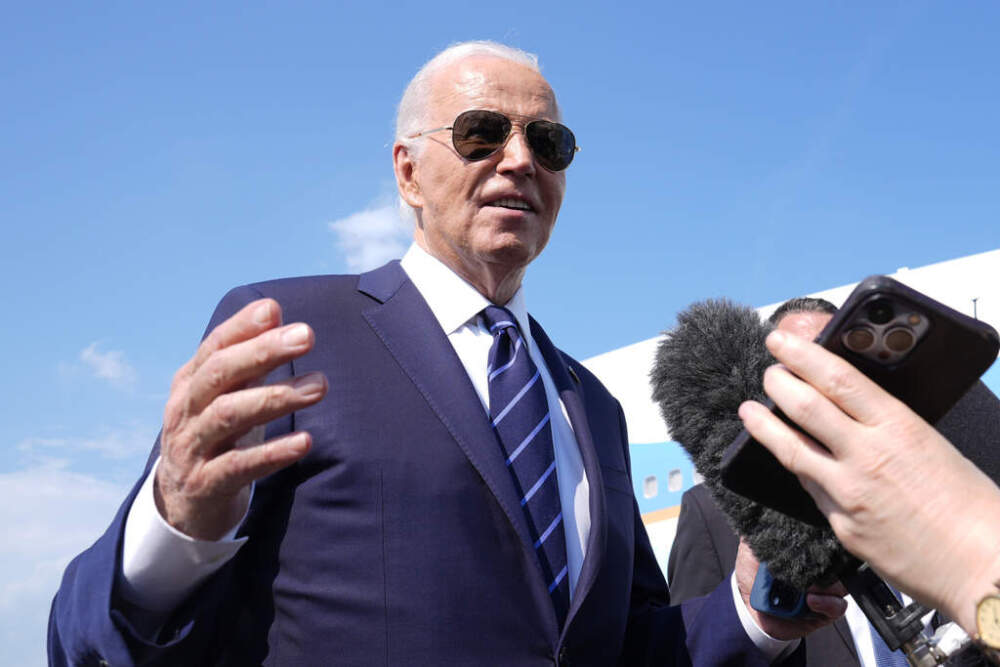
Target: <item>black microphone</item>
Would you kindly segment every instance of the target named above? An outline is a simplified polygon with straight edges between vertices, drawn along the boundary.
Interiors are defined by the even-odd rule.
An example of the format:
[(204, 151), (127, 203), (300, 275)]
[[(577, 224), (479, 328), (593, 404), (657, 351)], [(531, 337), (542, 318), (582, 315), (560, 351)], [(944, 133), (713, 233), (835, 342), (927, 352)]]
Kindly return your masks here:
[[(920, 617), (926, 610), (915, 602), (904, 609), (883, 580), (867, 566), (844, 549), (828, 525), (818, 528), (727, 490), (720, 481), (720, 465), (723, 453), (743, 428), (736, 409), (745, 400), (764, 401), (763, 372), (775, 362), (763, 342), (773, 327), (761, 321), (755, 310), (724, 299), (696, 302), (678, 315), (677, 327), (667, 332), (657, 351), (650, 377), (654, 397), (673, 438), (686, 450), (711, 494), (737, 534), (743, 537), (773, 578), (802, 591), (814, 583), (827, 584), (840, 578), (891, 649), (902, 648), (914, 665), (941, 664), (950, 655), (936, 648), (935, 640), (923, 637)], [(1000, 429), (1000, 400), (980, 381), (934, 426), (994, 481), (1000, 480), (1000, 449), (991, 445)]]
[(810, 525), (729, 491), (721, 483), (719, 466), (723, 453), (743, 428), (737, 413), (738, 406), (745, 400), (765, 400), (762, 383), (764, 370), (775, 362), (763, 343), (772, 326), (762, 322), (753, 309), (721, 299), (695, 303), (679, 314), (677, 326), (668, 332), (658, 348), (650, 375), (654, 401), (658, 403), (671, 435), (686, 450), (718, 505), (729, 520), (736, 533), (744, 537), (759, 560), (766, 561), (773, 577), (804, 591), (814, 583), (832, 583), (849, 557), (830, 528)]
[[(772, 326), (761, 321), (755, 310), (724, 299), (697, 302), (678, 314), (678, 322), (659, 345), (650, 376), (654, 398), (674, 439), (686, 450), (711, 493), (737, 533), (745, 538), (758, 559), (767, 562), (773, 576), (802, 590), (814, 583), (827, 583), (837, 578), (838, 570), (852, 559), (828, 526), (817, 528), (727, 490), (720, 481), (720, 462), (724, 451), (743, 429), (736, 409), (745, 400), (764, 401), (763, 372), (775, 362), (763, 343)], [(990, 478), (1000, 484), (1000, 448), (993, 443), (1000, 428), (1000, 400), (979, 380), (934, 427)]]

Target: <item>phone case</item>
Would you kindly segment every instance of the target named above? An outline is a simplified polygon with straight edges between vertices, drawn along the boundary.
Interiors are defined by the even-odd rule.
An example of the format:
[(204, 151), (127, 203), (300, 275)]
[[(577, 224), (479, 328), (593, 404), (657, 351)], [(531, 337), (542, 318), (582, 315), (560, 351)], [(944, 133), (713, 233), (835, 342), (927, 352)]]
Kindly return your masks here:
[[(906, 404), (928, 422), (934, 424), (961, 398), (996, 359), (1000, 343), (997, 332), (989, 325), (960, 313), (886, 276), (871, 276), (860, 283), (817, 338), (817, 342), (854, 365), (866, 375)], [(826, 519), (794, 475), (785, 470), (773, 455), (744, 430), (725, 451), (720, 465), (721, 481), (729, 490), (813, 525), (826, 525)], [(874, 360), (849, 348), (844, 340), (863, 309), (873, 310), (880, 299), (909, 308), (925, 317), (915, 344), (898, 360), (889, 352), (886, 360)], [(769, 401), (767, 406), (788, 424), (794, 425)]]
[(749, 598), (750, 606), (759, 611), (784, 618), (799, 618), (814, 615), (806, 604), (806, 593), (774, 578), (769, 569), (766, 562), (760, 562), (752, 587)]

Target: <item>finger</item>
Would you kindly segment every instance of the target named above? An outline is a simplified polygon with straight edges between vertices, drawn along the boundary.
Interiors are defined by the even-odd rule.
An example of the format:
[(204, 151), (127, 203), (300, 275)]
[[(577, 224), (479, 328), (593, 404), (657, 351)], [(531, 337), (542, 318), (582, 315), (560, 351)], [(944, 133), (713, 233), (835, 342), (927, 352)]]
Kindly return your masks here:
[(842, 597), (846, 596), (849, 593), (843, 583), (838, 580), (831, 584), (825, 585), (814, 584), (808, 588), (807, 592)]
[(770, 451), (784, 467), (797, 476), (812, 479), (822, 479), (833, 472), (834, 463), (830, 453), (803, 433), (791, 427), (764, 406), (754, 401), (747, 401), (740, 405), (738, 414), (750, 435)]
[(235, 438), (244, 434), (254, 427), (317, 402), (325, 396), (328, 386), (325, 376), (317, 371), (302, 376), (268, 385), (249, 388), (219, 396), (190, 424), (196, 435), (198, 453), (205, 457), (211, 457), (232, 443)]
[(187, 391), (187, 409), (192, 413), (198, 413), (219, 396), (261, 378), (275, 368), (309, 351), (313, 346), (315, 341), (312, 329), (304, 323), (297, 323), (266, 331), (252, 338), (218, 350), (208, 357), (192, 376)]
[(806, 596), (806, 604), (812, 611), (828, 619), (835, 619), (840, 617), (846, 612), (847, 606), (847, 602), (843, 597), (835, 595), (831, 595), (809, 592)]
[(193, 358), (180, 369), (177, 376), (184, 377), (192, 375), (214, 352), (254, 337), (281, 324), (282, 316), (280, 305), (273, 299), (267, 298), (252, 302), (214, 328), (201, 343)]
[(212, 477), (219, 493), (223, 493), (238, 489), (274, 473), (296, 462), (306, 455), (311, 447), (312, 441), (310, 434), (303, 431), (291, 433), (267, 442), (244, 449), (230, 449), (211, 460), (206, 466), (206, 475)]
[(895, 410), (900, 403), (890, 396), (891, 403), (885, 403), (884, 398), (888, 395), (880, 387), (845, 360), (814, 343), (776, 330), (767, 336), (766, 343), (768, 348), (775, 357), (790, 370), (831, 400), (842, 410), (856, 420), (865, 424), (873, 424), (884, 420), (888, 410)]
[(837, 455), (839, 451), (838, 445), (843, 442), (850, 442), (856, 435), (858, 429), (867, 428), (845, 413), (829, 399), (815, 388), (792, 374), (783, 366), (772, 366), (765, 371), (763, 385), (765, 392), (789, 419)]

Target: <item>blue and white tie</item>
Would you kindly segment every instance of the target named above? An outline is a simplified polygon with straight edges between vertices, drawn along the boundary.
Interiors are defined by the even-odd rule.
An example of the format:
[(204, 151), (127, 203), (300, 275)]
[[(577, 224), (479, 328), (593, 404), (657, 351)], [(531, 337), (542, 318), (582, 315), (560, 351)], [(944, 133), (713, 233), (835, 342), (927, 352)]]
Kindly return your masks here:
[(489, 354), (488, 375), (490, 417), (519, 496), (542, 575), (549, 590), (560, 626), (565, 620), (569, 604), (569, 586), (565, 537), (555, 464), (549, 408), (540, 374), (528, 353), (513, 316), (504, 308), (489, 306), (483, 310), (484, 320), (494, 338)]
[[(892, 651), (885, 642), (874, 626), (870, 625), (875, 661), (877, 667), (909, 667), (909, 662), (906, 658), (902, 650)], [(897, 599), (900, 597), (898, 592), (894, 587), (888, 586)]]

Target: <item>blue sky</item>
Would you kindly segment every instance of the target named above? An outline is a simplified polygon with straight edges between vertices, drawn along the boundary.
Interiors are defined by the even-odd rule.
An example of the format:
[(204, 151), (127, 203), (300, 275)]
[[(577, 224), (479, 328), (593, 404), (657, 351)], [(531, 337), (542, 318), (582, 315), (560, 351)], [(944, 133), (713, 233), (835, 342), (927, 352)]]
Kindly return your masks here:
[(0, 37), (0, 211), (0, 273), (6, 286), (0, 343), (8, 353), (0, 395), (6, 418), (0, 422), (0, 514), (9, 528), (0, 556), (0, 639), (9, 660), (41, 665), (47, 606), (67, 559), (97, 536), (141, 466), (156, 431), (173, 372), (191, 355), (216, 301), (232, 285), (279, 276), (349, 271), (405, 236), (386, 214), (395, 196), (389, 157), (395, 103), (411, 74), (437, 50), (462, 39), (493, 38), (537, 53), (582, 149), (568, 173), (568, 192), (552, 242), (527, 276), (528, 306), (563, 348), (580, 359), (655, 335), (689, 302), (716, 295), (758, 306), (907, 266), (914, 267), (1000, 247), (1000, 91), (1000, 4), (984, 2), (661, 3), (355, 3), (8, 3)]

